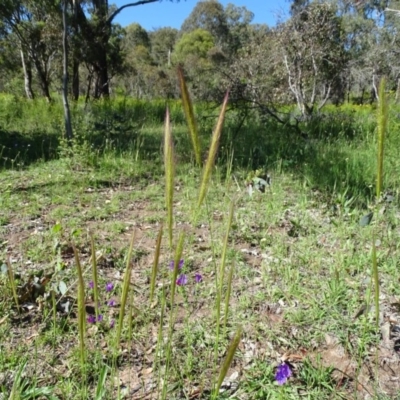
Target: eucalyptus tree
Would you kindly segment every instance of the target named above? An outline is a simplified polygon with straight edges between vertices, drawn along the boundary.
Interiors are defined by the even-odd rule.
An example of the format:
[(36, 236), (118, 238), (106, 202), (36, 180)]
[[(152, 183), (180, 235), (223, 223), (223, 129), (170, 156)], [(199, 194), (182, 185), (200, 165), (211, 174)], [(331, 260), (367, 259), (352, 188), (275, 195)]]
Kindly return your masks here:
[(134, 23), (125, 27), (121, 43), (121, 49), (123, 53), (124, 63), (124, 70), (122, 74), (118, 79), (118, 84), (122, 86), (126, 92), (138, 98), (140, 98), (148, 95), (150, 91), (146, 81), (146, 76), (148, 76), (148, 69), (152, 66), (153, 62), (151, 56), (150, 39), (146, 30), (139, 23)]
[(132, 23), (124, 28), (123, 47), (124, 49), (128, 49), (133, 48), (140, 45), (146, 48), (151, 48), (150, 38), (148, 32), (138, 23)]
[(212, 87), (212, 81), (213, 75), (212, 70), (212, 66), (210, 58), (210, 52), (215, 46), (215, 40), (212, 34), (207, 30), (199, 28), (183, 34), (176, 44), (172, 57), (172, 61), (174, 65), (180, 64), (185, 69), (188, 80), (191, 85), (193, 95), (198, 99), (206, 100), (209, 99), (210, 90)]
[[(2, 29), (0, 22), (0, 91), (6, 91), (11, 90), (15, 93), (22, 93), (22, 85), (20, 88), (21, 81), (23, 77), (21, 71), (21, 53), (19, 49), (20, 47), (18, 38), (12, 33)], [(32, 68), (28, 58), (25, 64), (26, 71), (25, 72), (25, 95), (30, 99), (34, 98), (34, 91), (32, 85)]]
[(181, 27), (181, 33), (184, 34), (200, 29), (207, 31), (213, 36), (216, 45), (222, 47), (228, 42), (229, 32), (228, 23), (223, 5), (216, 0), (204, 0), (198, 2), (188, 17), (184, 21)]
[(254, 18), (254, 13), (246, 8), (245, 6), (237, 6), (231, 3), (228, 3), (224, 11), (229, 32), (228, 41), (229, 47), (228, 51), (230, 55), (234, 56), (237, 51), (244, 45), (246, 44), (249, 39), (250, 35), (250, 25)]
[[(120, 44), (117, 39), (114, 25), (113, 23), (116, 16), (127, 8), (154, 3), (160, 0), (139, 0), (135, 2), (129, 2), (119, 7), (111, 6), (107, 0), (72, 0), (76, 9), (75, 13), (76, 23), (79, 28), (83, 42), (81, 44), (86, 57), (86, 61), (90, 66), (95, 76), (95, 97), (108, 97), (110, 93), (109, 80), (109, 76), (110, 70), (109, 65), (115, 58), (119, 51), (115, 46)], [(118, 68), (117, 62), (114, 68)]]
[(337, 10), (332, 4), (326, 3), (312, 2), (294, 15), (289, 20), (278, 27), (277, 32), (280, 48), (280, 58), (285, 68), (288, 87), (294, 98), (303, 117), (308, 118), (314, 111), (322, 108), (335, 92), (338, 97), (344, 94), (345, 85), (343, 73), (347, 63), (347, 58), (343, 35), (341, 17), (337, 15)]
[(65, 129), (68, 142), (72, 141), (73, 135), (71, 116), (68, 98), (68, 85), (69, 81), (68, 66), (68, 34), (67, 11), (67, 0), (64, 0), (62, 6), (63, 33), (62, 43), (63, 47), (63, 79), (62, 92), (64, 112)]
[(52, 0), (3, 0), (0, 4), (0, 19), (8, 31), (17, 39), (25, 78), (25, 87), (26, 93), (29, 98), (33, 97), (31, 73), (31, 64), (34, 67), (43, 96), (51, 102), (50, 85), (52, 76), (55, 70), (55, 67), (61, 56), (62, 25), (60, 4), (56, 1)]
[(398, 100), (400, 95), (400, 0), (392, 0), (388, 5), (388, 7), (385, 11), (385, 19), (383, 27), (384, 29), (384, 35), (383, 42), (387, 51), (386, 55), (389, 69), (389, 78), (391, 79), (392, 87), (396, 93), (396, 100)]
[(224, 70), (221, 87), (230, 87), (230, 103), (239, 109), (245, 119), (253, 109), (263, 118), (272, 118), (280, 123), (290, 125), (290, 115), (283, 111), (282, 105), (290, 103), (291, 98), (287, 90), (285, 72), (280, 57), (280, 46), (277, 35), (276, 30), (270, 28), (264, 24), (254, 24), (249, 26), (249, 37), (246, 43), (239, 49), (235, 58), (230, 65), (229, 70)]
[(170, 97), (174, 97), (176, 93), (176, 72), (171, 63), (172, 54), (177, 36), (177, 30), (169, 27), (162, 28), (149, 32), (142, 28), (139, 24), (135, 23), (125, 28), (125, 33), (122, 39), (122, 48), (124, 59), (124, 73), (117, 78), (117, 85), (127, 93), (138, 98)]
[[(180, 62), (186, 66), (186, 73), (193, 92), (197, 98), (204, 100), (222, 100), (228, 79), (226, 79), (230, 69), (237, 59), (237, 55), (241, 48), (247, 45), (250, 37), (251, 23), (254, 17), (253, 13), (245, 7), (241, 7), (229, 4), (225, 7), (216, 0), (198, 1), (191, 13), (183, 23), (181, 29), (181, 37), (175, 47), (175, 60), (180, 57)], [(184, 52), (189, 55), (185, 61)]]
[(178, 30), (174, 28), (168, 27), (164, 27), (153, 30), (149, 33), (151, 48), (151, 54), (154, 61), (158, 66), (171, 66), (171, 55), (175, 47), (176, 42), (178, 37)]
[(342, 22), (343, 35), (348, 62), (346, 70), (348, 99), (352, 98), (359, 102), (363, 102), (367, 94), (372, 102), (376, 97), (379, 78), (387, 76), (389, 84), (396, 84), (398, 72), (396, 51), (397, 33), (396, 21), (390, 18), (390, 14), (384, 12), (387, 6), (394, 4), (398, 0), (365, 0), (361, 1), (347, 0), (330, 0), (336, 6)]

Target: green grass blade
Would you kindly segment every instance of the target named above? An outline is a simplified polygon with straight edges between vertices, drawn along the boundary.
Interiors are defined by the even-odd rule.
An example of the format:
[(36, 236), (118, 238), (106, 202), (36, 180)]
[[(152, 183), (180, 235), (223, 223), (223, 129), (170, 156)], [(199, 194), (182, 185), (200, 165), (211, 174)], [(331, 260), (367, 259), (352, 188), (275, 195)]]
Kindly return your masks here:
[(183, 232), (181, 232), (178, 240), (178, 244), (175, 252), (174, 263), (174, 267), (172, 276), (171, 281), (171, 307), (173, 307), (175, 297), (176, 287), (176, 281), (178, 276), (179, 270), (179, 262), (181, 258), (183, 250), (184, 240), (185, 236)]
[(167, 220), (169, 239), (169, 245), (172, 249), (173, 233), (173, 196), (174, 168), (174, 150), (173, 146), (172, 133), (170, 123), (170, 116), (168, 106), (167, 108), (165, 118), (165, 122), (164, 129), (165, 127), (164, 140), (164, 154), (165, 176), (166, 198)]
[(227, 290), (225, 298), (225, 302), (224, 319), (224, 328), (226, 328), (227, 321), (229, 312), (229, 305), (232, 288), (232, 284), (234, 273), (235, 264), (233, 263), (231, 267), (229, 272), (227, 286)]
[(105, 384), (108, 372), (109, 367), (106, 365), (104, 365), (101, 370), (99, 378), (96, 389), (95, 400), (99, 400), (103, 399), (104, 396), (106, 391)]
[(376, 252), (375, 237), (373, 234), (372, 253), (372, 265), (373, 269), (374, 289), (375, 310), (376, 316), (376, 320), (377, 328), (379, 328), (379, 315), (380, 311), (379, 302), (379, 295), (380, 291), (379, 284), (379, 279), (378, 268)]
[(218, 151), (219, 143), (222, 131), (229, 95), (228, 91), (225, 96), (219, 116), (216, 126), (213, 133), (208, 155), (203, 171), (202, 181), (200, 187), (198, 202), (198, 207), (200, 207), (206, 195), (209, 181), (216, 157)]
[(213, 398), (217, 398), (220, 388), (225, 378), (233, 359), (235, 353), (238, 346), (239, 345), (242, 333), (242, 328), (243, 327), (239, 326), (235, 334), (234, 338), (233, 338), (227, 351), (227, 354), (225, 359), (220, 370), (220, 371), (216, 387), (215, 386), (214, 394)]
[(85, 300), (85, 292), (83, 276), (82, 269), (78, 253), (76, 248), (73, 244), (74, 255), (77, 269), (78, 281), (78, 325), (80, 345), (80, 357), (82, 369), (83, 370), (85, 366), (85, 359), (86, 361), (85, 352), (85, 331), (86, 323)]
[(121, 334), (123, 325), (123, 322), (125, 314), (125, 310), (129, 291), (132, 266), (131, 262), (134, 242), (135, 238), (135, 232), (133, 233), (131, 241), (127, 256), (126, 266), (125, 271), (121, 299), (121, 303), (117, 331), (116, 340), (115, 345), (116, 343), (116, 349), (118, 349), (120, 345)]
[(20, 311), (17, 293), (16, 288), (15, 280), (13, 271), (10, 259), (11, 258), (7, 257), (6, 266), (7, 264), (7, 271), (10, 285), (11, 289), (14, 299), (17, 309), (18, 313), (20, 313)]
[(15, 375), (14, 380), (9, 398), (9, 400), (19, 399), (20, 398), (22, 382), (22, 375), (25, 369), (27, 362), (26, 358), (20, 365)]
[(91, 235), (91, 243), (92, 265), (92, 277), (94, 286), (93, 288), (94, 298), (95, 306), (94, 304), (96, 320), (98, 320), (99, 310), (99, 303), (98, 282), (98, 277), (97, 264), (95, 246), (93, 235)]
[(165, 354), (165, 366), (164, 381), (161, 394), (161, 399), (166, 399), (167, 397), (168, 380), (171, 362), (172, 354), (172, 339), (174, 330), (175, 318), (175, 310), (174, 303), (177, 283), (176, 283), (179, 270), (179, 262), (181, 258), (183, 250), (184, 240), (185, 237), (184, 232), (181, 232), (178, 240), (178, 244), (175, 252), (173, 273), (171, 279), (171, 288), (170, 309), (170, 313), (167, 342)]
[(384, 147), (385, 135), (387, 127), (388, 113), (388, 107), (386, 95), (385, 90), (385, 78), (382, 78), (380, 83), (379, 90), (379, 95), (378, 114), (377, 118), (378, 126), (378, 162), (377, 171), (376, 194), (378, 200), (382, 192), (383, 179), (383, 169)]
[(161, 363), (163, 360), (161, 348), (162, 350), (164, 344), (163, 339), (165, 314), (166, 304), (166, 299), (165, 286), (163, 286), (162, 290), (160, 315), (157, 339), (156, 357), (154, 365), (158, 367), (157, 386), (157, 392), (161, 391), (160, 390), (160, 386), (162, 375)]
[(214, 351), (214, 360), (216, 364), (218, 357), (218, 352), (220, 339), (221, 313), (221, 304), (223, 293), (224, 278), (225, 272), (226, 259), (229, 237), (229, 232), (232, 224), (233, 216), (234, 204), (232, 201), (230, 208), (227, 227), (221, 255), (221, 263), (217, 276), (216, 280), (217, 284), (217, 295), (215, 300), (216, 320), (216, 337)]
[(199, 167), (201, 164), (201, 149), (198, 131), (197, 123), (194, 115), (193, 104), (191, 100), (190, 95), (186, 83), (182, 66), (178, 66), (178, 76), (181, 94), (183, 107), (188, 126), (194, 152), (195, 156), (196, 163)]
[(223, 283), (224, 279), (226, 262), (226, 258), (228, 246), (229, 238), (229, 234), (231, 227), (233, 219), (234, 206), (234, 202), (232, 200), (231, 204), (228, 217), (228, 223), (226, 228), (226, 232), (224, 240), (222, 252), (221, 257), (221, 264), (219, 274), (219, 280), (220, 290), (222, 290)]
[(163, 232), (163, 225), (161, 225), (160, 228), (157, 238), (155, 251), (154, 260), (153, 264), (152, 269), (150, 284), (150, 302), (149, 307), (152, 304), (154, 295), (156, 278), (158, 269), (158, 267), (160, 252), (162, 238)]

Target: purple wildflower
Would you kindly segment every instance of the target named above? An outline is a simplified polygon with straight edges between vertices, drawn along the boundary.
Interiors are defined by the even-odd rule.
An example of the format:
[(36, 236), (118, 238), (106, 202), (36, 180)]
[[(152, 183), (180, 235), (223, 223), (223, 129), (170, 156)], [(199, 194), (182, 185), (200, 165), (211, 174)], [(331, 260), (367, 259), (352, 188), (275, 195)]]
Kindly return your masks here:
[(96, 323), (96, 317), (93, 315), (89, 315), (87, 318), (87, 322), (92, 324)]
[(187, 281), (187, 276), (185, 274), (181, 274), (176, 281), (176, 284), (179, 286), (183, 286), (187, 284), (188, 280)]
[(284, 363), (278, 366), (275, 376), (275, 379), (279, 385), (281, 385), (285, 384), (287, 380), (292, 374), (292, 372), (290, 366), (286, 363), (284, 361)]
[(110, 307), (114, 307), (115, 305), (115, 300), (112, 299), (108, 301), (107, 305)]
[(110, 328), (113, 328), (115, 324), (115, 320), (113, 318), (110, 323)]
[(198, 283), (202, 282), (202, 275), (198, 273), (196, 273), (194, 277), (195, 282)]
[(99, 314), (97, 320), (99, 322), (101, 322), (103, 319), (103, 315)]
[(92, 281), (89, 282), (89, 287), (90, 289), (94, 289), (94, 282)]
[[(184, 261), (185, 260), (181, 259), (178, 264), (178, 270), (181, 270), (183, 266), (184, 262)], [(174, 270), (174, 266), (175, 264), (174, 260), (170, 262), (169, 266), (170, 270)]]
[(111, 292), (113, 290), (114, 286), (114, 285), (111, 281), (110, 283), (106, 283), (106, 287), (104, 288), (106, 288), (106, 292)]

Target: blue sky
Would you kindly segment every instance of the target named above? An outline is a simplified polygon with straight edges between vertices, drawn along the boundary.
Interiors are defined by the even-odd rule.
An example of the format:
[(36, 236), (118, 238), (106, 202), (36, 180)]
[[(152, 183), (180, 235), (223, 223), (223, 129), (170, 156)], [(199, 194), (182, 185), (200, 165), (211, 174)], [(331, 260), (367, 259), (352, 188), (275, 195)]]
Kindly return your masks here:
[[(179, 29), (182, 23), (196, 5), (197, 0), (183, 0), (171, 2), (167, 0), (144, 5), (126, 8), (118, 15), (114, 21), (124, 26), (137, 22), (144, 28), (149, 31), (160, 27), (169, 26)], [(278, 15), (282, 15), (287, 14), (290, 4), (289, 0), (219, 0), (225, 7), (228, 3), (232, 3), (238, 6), (244, 6), (255, 14), (253, 23), (265, 23), (271, 26), (275, 25)], [(133, 2), (132, 0), (109, 0), (109, 4), (113, 3), (119, 6)]]

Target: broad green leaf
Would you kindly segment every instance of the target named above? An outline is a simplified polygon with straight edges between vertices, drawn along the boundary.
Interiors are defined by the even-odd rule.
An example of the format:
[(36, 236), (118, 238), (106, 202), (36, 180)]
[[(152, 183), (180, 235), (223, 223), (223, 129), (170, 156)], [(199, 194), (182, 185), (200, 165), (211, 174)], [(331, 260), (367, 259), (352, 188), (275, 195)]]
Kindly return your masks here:
[(364, 227), (370, 224), (373, 217), (373, 212), (370, 213), (364, 216), (360, 219), (359, 224), (360, 226)]
[(66, 283), (64, 281), (60, 281), (58, 288), (61, 294), (64, 295), (67, 293), (68, 289)]
[(60, 223), (55, 224), (52, 228), (52, 233), (54, 234), (59, 233), (62, 229), (62, 227)]

